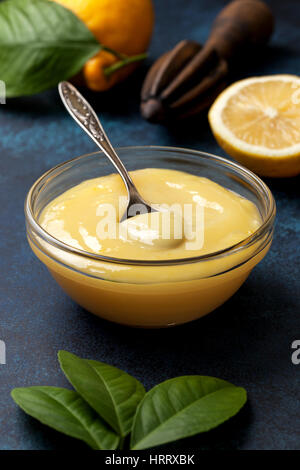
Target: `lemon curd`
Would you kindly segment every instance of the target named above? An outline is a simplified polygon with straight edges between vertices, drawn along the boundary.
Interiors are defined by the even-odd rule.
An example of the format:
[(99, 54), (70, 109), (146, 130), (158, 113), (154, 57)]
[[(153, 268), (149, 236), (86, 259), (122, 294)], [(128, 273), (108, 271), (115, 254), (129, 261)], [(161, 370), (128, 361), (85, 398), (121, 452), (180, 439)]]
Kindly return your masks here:
[[(119, 175), (114, 174), (86, 181), (62, 194), (49, 204), (42, 213), (40, 220), (42, 227), (54, 237), (73, 247), (98, 254), (117, 258), (143, 260), (161, 260), (193, 257), (203, 255), (224, 249), (241, 241), (253, 233), (261, 224), (261, 217), (255, 205), (244, 198), (207, 179), (179, 171), (162, 169), (143, 169), (130, 173), (145, 200), (149, 201), (159, 211), (148, 214), (137, 215), (121, 223), (119, 222), (126, 208), (127, 200), (125, 187)], [(167, 226), (169, 213), (174, 215), (170, 218), (169, 231)], [(166, 226), (163, 234), (164, 222)]]
[[(87, 180), (69, 189), (48, 203), (39, 216), (39, 223), (44, 230), (69, 248), (63, 249), (54, 244), (50, 244), (41, 239), (29, 241), (34, 252), (46, 265), (55, 279), (72, 298), (89, 311), (106, 319), (131, 326), (158, 327), (184, 323), (205, 315), (223, 303), (239, 288), (255, 265), (263, 258), (270, 245), (270, 238), (247, 244), (222, 255), (208, 256), (237, 244), (251, 236), (262, 224), (260, 213), (252, 202), (206, 178), (179, 171), (151, 168), (131, 172), (132, 178), (143, 198), (159, 211), (148, 214), (139, 215), (120, 223), (127, 202), (126, 191), (121, 178), (115, 174)], [(162, 230), (165, 213), (169, 216), (169, 225), (166, 233)], [(205, 258), (198, 260), (199, 255)]]

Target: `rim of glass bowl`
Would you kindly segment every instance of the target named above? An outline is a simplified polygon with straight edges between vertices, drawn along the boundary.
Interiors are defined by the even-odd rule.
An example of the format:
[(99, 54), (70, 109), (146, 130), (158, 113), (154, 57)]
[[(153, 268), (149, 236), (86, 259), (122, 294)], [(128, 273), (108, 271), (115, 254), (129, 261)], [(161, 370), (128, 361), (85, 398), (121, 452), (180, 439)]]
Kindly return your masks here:
[(38, 235), (54, 247), (73, 254), (98, 261), (120, 264), (146, 266), (161, 266), (185, 264), (200, 262), (223, 257), (229, 254), (235, 253), (250, 246), (263, 237), (272, 228), (276, 213), (276, 206), (275, 201), (271, 192), (267, 185), (256, 175), (251, 171), (239, 164), (222, 157), (196, 150), (191, 150), (184, 148), (161, 146), (127, 146), (117, 148), (120, 150), (145, 150), (145, 149), (170, 153), (180, 153), (184, 155), (194, 156), (216, 161), (228, 168), (233, 169), (240, 175), (242, 174), (255, 189), (264, 196), (264, 200), (267, 201), (267, 212), (265, 219), (260, 227), (248, 237), (237, 243), (222, 250), (194, 257), (190, 257), (177, 259), (159, 260), (141, 260), (110, 257), (93, 253), (73, 247), (57, 239), (43, 229), (34, 217), (32, 204), (33, 200), (33, 196), (38, 185), (55, 171), (63, 166), (102, 152), (100, 151), (93, 152), (76, 157), (57, 165), (46, 172), (33, 184), (28, 193), (25, 200), (25, 213), (26, 219)]

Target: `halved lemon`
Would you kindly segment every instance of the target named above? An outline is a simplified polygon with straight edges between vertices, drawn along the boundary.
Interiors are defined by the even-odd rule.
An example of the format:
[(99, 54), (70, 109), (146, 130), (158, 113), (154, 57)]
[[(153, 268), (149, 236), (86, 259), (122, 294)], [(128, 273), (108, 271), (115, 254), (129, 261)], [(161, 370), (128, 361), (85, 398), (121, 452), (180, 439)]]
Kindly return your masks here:
[(276, 177), (289, 177), (300, 174), (300, 78), (293, 75), (270, 75), (272, 76), (254, 77), (236, 82), (223, 91), (214, 102), (209, 112), (209, 121), (212, 131), (220, 146), (231, 156), (255, 172), (263, 176)]

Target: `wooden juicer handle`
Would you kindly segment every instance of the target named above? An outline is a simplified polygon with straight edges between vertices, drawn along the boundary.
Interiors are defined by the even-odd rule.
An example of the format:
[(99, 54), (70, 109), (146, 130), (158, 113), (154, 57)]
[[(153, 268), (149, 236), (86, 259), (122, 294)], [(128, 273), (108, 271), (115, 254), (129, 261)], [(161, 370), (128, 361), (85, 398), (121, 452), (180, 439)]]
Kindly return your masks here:
[(273, 16), (268, 6), (260, 0), (234, 0), (220, 12), (213, 23), (210, 35), (204, 47), (210, 49), (214, 49), (225, 59), (229, 60), (246, 48), (265, 44), (268, 40), (272, 33), (274, 25)]

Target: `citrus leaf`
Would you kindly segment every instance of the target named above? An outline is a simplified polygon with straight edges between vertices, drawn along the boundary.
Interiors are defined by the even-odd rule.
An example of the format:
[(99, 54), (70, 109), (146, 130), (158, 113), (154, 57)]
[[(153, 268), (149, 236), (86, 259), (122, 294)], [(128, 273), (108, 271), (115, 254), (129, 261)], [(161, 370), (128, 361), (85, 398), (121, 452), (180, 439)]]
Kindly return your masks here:
[(138, 450), (157, 446), (169, 442), (174, 441), (213, 429), (236, 414), (246, 402), (246, 391), (227, 382), (216, 378), (203, 376), (182, 376), (164, 382), (156, 386), (146, 394), (139, 406), (134, 420), (131, 438), (131, 448)]
[(10, 97), (33, 94), (55, 86), (60, 81), (68, 79), (80, 71), (86, 61), (97, 53), (102, 47), (82, 21), (69, 10), (52, 1), (44, 0), (7, 0), (0, 3), (0, 80), (4, 81), (6, 86), (6, 96)]
[(103, 419), (121, 436), (124, 437), (131, 431), (133, 419), (138, 405), (146, 393), (142, 384), (137, 380), (125, 372), (117, 368), (98, 361), (82, 359), (66, 351), (59, 351), (58, 356), (61, 367), (65, 375), (76, 390)]
[(99, 418), (91, 407), (82, 399), (78, 393), (61, 388), (41, 386), (39, 387), (17, 388), (12, 391), (11, 395), (15, 402), (29, 415), (35, 418), (44, 424), (51, 427), (60, 432), (83, 441), (94, 449), (101, 450), (113, 450), (117, 448), (119, 441), (118, 436)]

